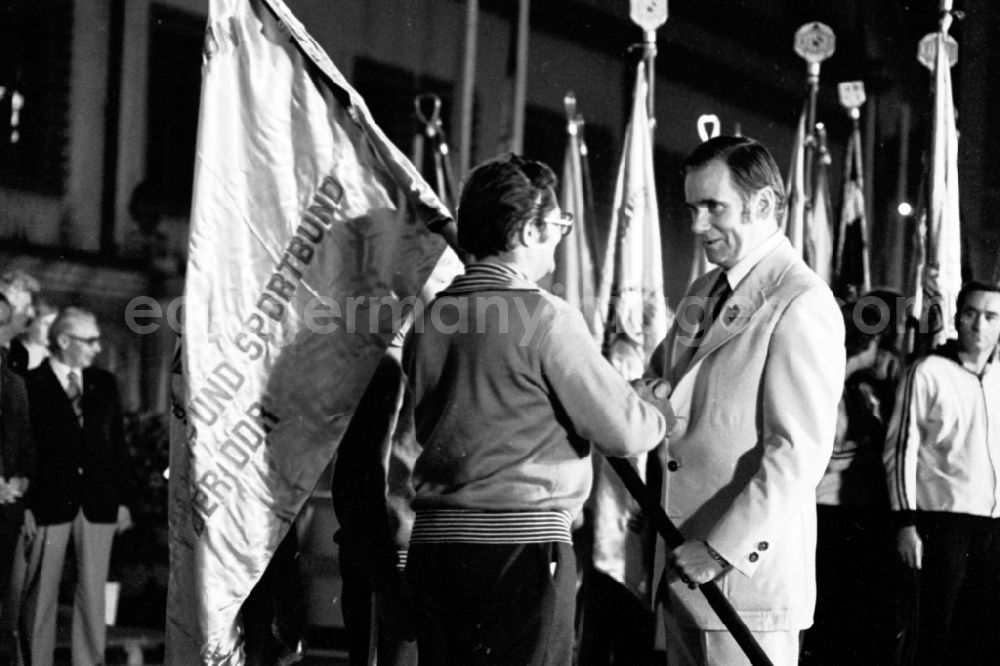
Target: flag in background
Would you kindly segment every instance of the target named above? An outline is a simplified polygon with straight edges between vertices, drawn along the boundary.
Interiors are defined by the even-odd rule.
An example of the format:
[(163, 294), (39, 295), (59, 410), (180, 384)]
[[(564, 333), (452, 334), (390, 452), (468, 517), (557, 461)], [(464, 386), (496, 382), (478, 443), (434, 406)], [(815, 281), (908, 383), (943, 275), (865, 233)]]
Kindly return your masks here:
[[(668, 321), (663, 285), (659, 221), (653, 165), (652, 133), (647, 103), (648, 87), (644, 62), (638, 66), (631, 118), (626, 131), (625, 144), (617, 181), (607, 250), (604, 260), (598, 302), (602, 312), (608, 313), (605, 335), (605, 353), (612, 364), (628, 379), (640, 376), (653, 349), (665, 337)], [(650, 552), (646, 533), (639, 529), (641, 510), (608, 464), (600, 459), (592, 498), (594, 510), (594, 567), (621, 583), (641, 600), (650, 601)], [(634, 460), (640, 476), (645, 481), (646, 455)]]
[(843, 190), (835, 256), (834, 282), (838, 296), (850, 299), (866, 293), (871, 290), (870, 265), (862, 163), (863, 156), (860, 129), (856, 121), (848, 142), (845, 160)]
[(924, 261), (919, 265), (918, 286), (919, 310), (915, 305), (914, 312), (920, 312), (921, 330), (932, 336), (933, 345), (938, 345), (955, 336), (954, 318), (957, 296), (962, 284), (958, 162), (958, 139), (952, 90), (951, 67), (945, 41), (948, 35), (942, 31), (938, 33), (934, 69), (933, 119), (931, 141), (931, 156), (927, 184), (928, 202), (921, 224), (919, 245), (923, 245)]
[[(573, 112), (567, 121), (567, 144), (564, 158), (561, 185), (561, 207), (564, 212), (572, 213), (574, 220), (574, 230), (557, 246), (552, 284), (555, 292), (583, 313), (587, 325), (598, 344), (602, 343), (604, 327), (603, 314), (597, 307), (594, 266), (587, 232), (592, 220), (593, 210), (588, 204), (589, 184), (585, 176), (585, 162), (587, 158), (584, 137), (584, 122), (582, 116)], [(572, 106), (575, 111), (575, 98)]]
[(807, 264), (829, 285), (831, 281), (833, 257), (832, 219), (832, 206), (829, 190), (829, 165), (831, 161), (825, 138), (825, 129), (818, 125), (818, 137), (813, 185), (811, 203), (806, 206), (804, 258)]
[[(806, 129), (808, 109), (804, 107), (798, 123), (786, 187), (786, 209), (782, 227), (791, 244), (804, 260), (828, 285), (831, 281), (833, 255), (832, 218), (828, 170), (830, 159), (825, 143), (825, 132), (821, 125), (817, 125), (817, 133), (809, 134)], [(815, 139), (814, 148), (810, 149), (808, 142)]]
[[(646, 360), (665, 335), (667, 326), (667, 315), (663, 289), (662, 260), (658, 210), (653, 163), (652, 137), (646, 102), (648, 90), (644, 63), (640, 63), (637, 74), (632, 113), (626, 132), (624, 150), (618, 174), (607, 247), (600, 276), (599, 303), (607, 318), (605, 340), (608, 358), (629, 378), (640, 375), (644, 369)], [(637, 358), (638, 370), (625, 372), (625, 368), (634, 368)]]
[(243, 661), (236, 621), (239, 608), (331, 459), (352, 412), (379, 359), (425, 282), (443, 283), (461, 269), (457, 259), (428, 227), (446, 221), (450, 215), (412, 166), (373, 123), (368, 108), (281, 0), (210, 0), (185, 298), (182, 364), (172, 433), (169, 518), (171, 562), (168, 599), (166, 664), (235, 664)]
[(793, 146), (792, 157), (786, 182), (786, 208), (782, 228), (794, 248), (801, 256), (804, 252), (807, 200), (806, 175), (805, 163), (807, 158), (806, 143), (807, 139), (806, 128), (807, 109), (804, 108), (799, 120)]

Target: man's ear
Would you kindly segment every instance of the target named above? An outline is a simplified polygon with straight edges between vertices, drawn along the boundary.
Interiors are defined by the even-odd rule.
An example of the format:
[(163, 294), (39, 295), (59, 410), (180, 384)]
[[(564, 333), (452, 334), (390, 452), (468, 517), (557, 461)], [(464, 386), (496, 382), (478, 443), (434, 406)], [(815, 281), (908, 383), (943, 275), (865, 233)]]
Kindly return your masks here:
[(537, 225), (530, 221), (529, 221), (523, 225), (517, 233), (517, 239), (520, 244), (526, 247), (531, 247), (537, 244), (541, 237), (541, 230)]
[(752, 194), (751, 203), (751, 211), (754, 219), (760, 219), (772, 217), (776, 207), (776, 195), (774, 191), (771, 187), (764, 187)]

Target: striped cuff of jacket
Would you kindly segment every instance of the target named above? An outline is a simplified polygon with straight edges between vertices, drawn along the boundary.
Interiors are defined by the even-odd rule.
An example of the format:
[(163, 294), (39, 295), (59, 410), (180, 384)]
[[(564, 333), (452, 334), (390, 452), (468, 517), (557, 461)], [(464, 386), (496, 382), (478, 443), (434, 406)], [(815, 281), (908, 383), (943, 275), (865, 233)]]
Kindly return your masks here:
[(561, 542), (571, 544), (571, 514), (567, 511), (513, 511), (507, 512), (460, 509), (428, 509), (417, 511), (409, 544), (422, 543), (443, 543), (448, 542), (498, 544)]

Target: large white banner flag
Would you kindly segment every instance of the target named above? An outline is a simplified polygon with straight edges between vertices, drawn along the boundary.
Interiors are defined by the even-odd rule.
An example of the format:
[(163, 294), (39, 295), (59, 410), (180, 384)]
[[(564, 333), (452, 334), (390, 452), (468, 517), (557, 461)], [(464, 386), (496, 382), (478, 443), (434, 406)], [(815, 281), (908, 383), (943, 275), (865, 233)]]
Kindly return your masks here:
[[(654, 172), (652, 131), (648, 111), (648, 87), (645, 64), (639, 63), (632, 110), (617, 180), (608, 246), (601, 275), (600, 311), (609, 313), (605, 334), (607, 359), (629, 380), (641, 376), (651, 353), (667, 333), (668, 313), (664, 296), (659, 219)], [(602, 459), (599, 464), (593, 492), (594, 530), (593, 566), (621, 583), (640, 600), (650, 602), (652, 544), (640, 518), (641, 510), (612, 469)], [(641, 479), (645, 481), (647, 455), (633, 459)]]
[(373, 123), (366, 105), (280, 0), (211, 0), (206, 40), (184, 313), (182, 365), (173, 431), (181, 436), (171, 446), (170, 508), (171, 553), (166, 662), (170, 664), (240, 664), (243, 660), (237, 617), (241, 605), (324, 470), (377, 363), (435, 266), (452, 275), (461, 269), (455, 257), (444, 267), (445, 242), (429, 230), (450, 216), (414, 168)]

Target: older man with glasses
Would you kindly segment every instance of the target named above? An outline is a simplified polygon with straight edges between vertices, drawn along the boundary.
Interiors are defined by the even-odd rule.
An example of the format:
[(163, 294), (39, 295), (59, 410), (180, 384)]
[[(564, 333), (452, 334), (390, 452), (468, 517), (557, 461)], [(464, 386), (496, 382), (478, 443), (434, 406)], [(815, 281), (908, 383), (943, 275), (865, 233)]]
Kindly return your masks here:
[(134, 489), (116, 377), (92, 365), (101, 348), (100, 330), (94, 313), (79, 307), (62, 308), (48, 331), (52, 356), (26, 376), (30, 407), (30, 418), (36, 441), (38, 459), (45, 467), (29, 489), (24, 527), (30, 543), (21, 635), (33, 666), (53, 664), (58, 594), (66, 548), (72, 535), (76, 558), (76, 591), (74, 595), (72, 637), (72, 664), (103, 664), (105, 644), (104, 585), (107, 579), (113, 536), (131, 525), (130, 503)]

